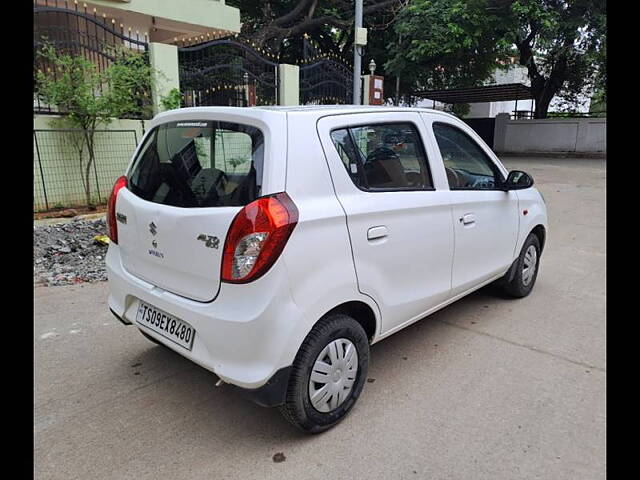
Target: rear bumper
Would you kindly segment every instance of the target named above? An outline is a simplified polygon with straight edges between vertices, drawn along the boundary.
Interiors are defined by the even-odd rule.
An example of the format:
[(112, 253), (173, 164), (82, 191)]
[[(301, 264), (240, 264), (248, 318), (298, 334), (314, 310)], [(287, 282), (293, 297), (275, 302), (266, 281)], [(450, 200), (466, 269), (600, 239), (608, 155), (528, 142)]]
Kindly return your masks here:
[(245, 398), (261, 406), (268, 407), (275, 407), (284, 404), (286, 399), (286, 393), (292, 368), (292, 366), (288, 366), (280, 369), (262, 386), (256, 389), (247, 389), (234, 386)]
[[(277, 262), (266, 275), (252, 283), (242, 285), (222, 284), (216, 300), (208, 303), (198, 302), (176, 295), (154, 286), (128, 273), (122, 264), (118, 246), (112, 243), (105, 258), (109, 283), (109, 309), (125, 324), (132, 324), (176, 352), (214, 373), (227, 383), (247, 390), (245, 394), (261, 405), (272, 406), (283, 400), (288, 380), (288, 367), (292, 364), (299, 347), (307, 333), (304, 319), (301, 312), (292, 300), (285, 268), (282, 262)], [(136, 323), (137, 306), (140, 299), (191, 324), (196, 332), (191, 352)]]

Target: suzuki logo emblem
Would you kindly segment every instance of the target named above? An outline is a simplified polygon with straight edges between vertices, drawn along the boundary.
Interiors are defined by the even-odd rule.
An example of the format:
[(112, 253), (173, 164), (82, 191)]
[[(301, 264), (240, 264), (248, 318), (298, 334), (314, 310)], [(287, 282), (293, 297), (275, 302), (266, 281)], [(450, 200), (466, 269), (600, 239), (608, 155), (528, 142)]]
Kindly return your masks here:
[(149, 225), (149, 231), (150, 231), (152, 235), (156, 235), (157, 231), (157, 227), (154, 222), (151, 222)]

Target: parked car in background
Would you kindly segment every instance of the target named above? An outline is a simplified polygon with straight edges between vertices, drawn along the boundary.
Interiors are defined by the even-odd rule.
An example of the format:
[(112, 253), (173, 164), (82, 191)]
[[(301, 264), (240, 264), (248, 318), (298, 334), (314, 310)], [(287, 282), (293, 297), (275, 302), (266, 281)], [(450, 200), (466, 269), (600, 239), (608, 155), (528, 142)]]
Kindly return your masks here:
[(495, 155), (467, 125), (447, 113), (419, 108), (327, 106), (323, 107), (206, 107), (182, 109), (158, 114), (141, 143), (125, 175), (116, 182), (109, 203), (108, 219), (111, 241), (106, 261), (110, 287), (109, 308), (123, 323), (135, 325), (148, 339), (166, 346), (216, 374), (222, 382), (236, 386), (261, 405), (278, 407), (290, 422), (308, 432), (322, 432), (339, 422), (353, 408), (366, 382), (370, 346), (492, 281), (516, 298), (529, 295), (535, 283), (548, 229), (546, 207), (530, 176), (520, 171), (508, 172)]

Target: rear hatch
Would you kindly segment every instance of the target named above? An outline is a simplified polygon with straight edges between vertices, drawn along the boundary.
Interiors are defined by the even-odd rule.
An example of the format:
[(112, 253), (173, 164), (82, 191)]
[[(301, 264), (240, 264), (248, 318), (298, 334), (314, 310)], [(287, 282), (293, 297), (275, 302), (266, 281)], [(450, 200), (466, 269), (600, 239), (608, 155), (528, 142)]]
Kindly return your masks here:
[(215, 298), (219, 289), (222, 254), (226, 235), (234, 217), (241, 208), (262, 195), (262, 176), (264, 157), (264, 136), (259, 128), (234, 122), (189, 120), (164, 123), (154, 128), (145, 139), (129, 171), (127, 189), (122, 189), (118, 195), (116, 207), (118, 218), (118, 243), (124, 268), (130, 273), (154, 285), (179, 295), (199, 301), (210, 301)]

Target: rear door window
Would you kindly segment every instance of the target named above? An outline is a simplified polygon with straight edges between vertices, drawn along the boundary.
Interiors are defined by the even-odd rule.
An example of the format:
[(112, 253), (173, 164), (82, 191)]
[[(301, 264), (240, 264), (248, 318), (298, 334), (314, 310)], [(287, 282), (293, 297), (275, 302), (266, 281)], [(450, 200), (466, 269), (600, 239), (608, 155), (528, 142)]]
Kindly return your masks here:
[(417, 129), (410, 123), (392, 123), (388, 124), (377, 124), (332, 130), (331, 138), (350, 177), (358, 188), (368, 191), (417, 190), (434, 190), (425, 152)]
[(227, 122), (209, 121), (183, 121), (159, 125), (150, 133), (135, 160), (128, 179), (130, 190), (139, 197), (152, 202), (171, 206), (192, 208), (196, 207), (243, 206), (251, 202), (261, 195), (262, 171), (264, 156), (264, 137), (260, 130), (251, 126)]

